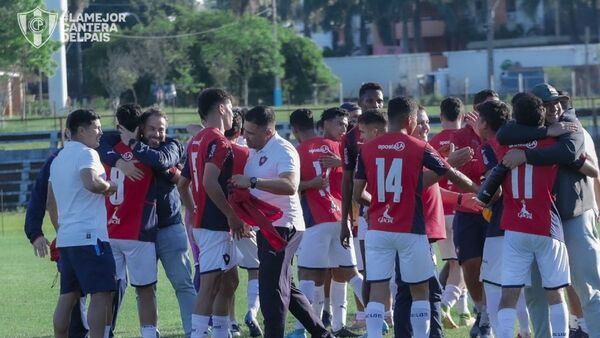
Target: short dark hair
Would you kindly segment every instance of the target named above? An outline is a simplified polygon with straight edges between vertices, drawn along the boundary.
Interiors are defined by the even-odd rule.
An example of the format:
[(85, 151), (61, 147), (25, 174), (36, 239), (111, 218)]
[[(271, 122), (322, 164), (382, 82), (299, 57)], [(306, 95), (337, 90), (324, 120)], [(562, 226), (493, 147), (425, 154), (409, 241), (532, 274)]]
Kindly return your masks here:
[(369, 109), (362, 113), (358, 118), (358, 123), (366, 125), (372, 125), (374, 124), (383, 126), (387, 125), (387, 119), (386, 114), (382, 111), (378, 109)]
[(513, 106), (514, 108), (515, 103), (527, 93), (525, 92), (518, 92), (512, 97), (511, 102), (511, 106)]
[(352, 102), (345, 102), (339, 107), (350, 113), (351, 112), (359, 110), (361, 110), (360, 106), (356, 103)]
[(519, 98), (515, 103), (513, 107), (513, 111), (515, 120), (519, 124), (530, 126), (540, 126), (544, 124), (545, 118), (545, 109), (542, 100), (536, 96), (530, 93), (526, 93)]
[(250, 122), (262, 127), (267, 126), (271, 124), (274, 124), (276, 120), (275, 113), (272, 108), (265, 106), (260, 105), (254, 107), (247, 112), (245, 116), (245, 121)]
[(310, 130), (314, 130), (315, 125), (312, 111), (310, 109), (306, 109), (302, 108), (296, 110), (291, 113), (289, 122), (292, 127), (302, 131)]
[(388, 111), (387, 113), (389, 121), (395, 120), (398, 121), (404, 121), (411, 117), (416, 117), (418, 110), (418, 105), (414, 98), (410, 97), (401, 96), (391, 99), (388, 103)]
[(361, 97), (367, 92), (371, 90), (378, 90), (383, 92), (383, 87), (378, 83), (372, 82), (369, 82), (362, 84), (359, 90), (359, 98)]
[(492, 131), (497, 132), (504, 124), (510, 120), (511, 116), (511, 110), (509, 106), (505, 103), (501, 101), (487, 101), (479, 106), (478, 109), (480, 119), (482, 119)]
[(322, 112), (320, 120), (324, 122), (325, 121), (333, 119), (339, 116), (342, 117), (348, 117), (349, 115), (348, 111), (342, 108), (336, 107), (332, 107), (334, 108), (328, 108)]
[(202, 120), (206, 120), (207, 117), (210, 110), (217, 104), (223, 103), (228, 100), (232, 101), (232, 96), (224, 90), (219, 88), (207, 88), (200, 93), (198, 97), (198, 113)]
[(473, 105), (475, 106), (485, 101), (488, 97), (492, 97), (499, 98), (499, 97), (498, 93), (493, 90), (489, 89), (484, 89), (475, 94), (473, 100)]
[(140, 117), (140, 124), (145, 124), (149, 118), (153, 116), (157, 116), (163, 118), (167, 121), (168, 121), (168, 117), (160, 108), (156, 107), (151, 107), (146, 110)]
[(89, 127), (94, 120), (100, 120), (100, 116), (92, 109), (78, 109), (71, 112), (68, 116), (66, 122), (67, 127), (71, 133), (71, 135), (76, 135), (78, 127), (82, 126), (85, 127)]
[(450, 96), (444, 99), (440, 104), (440, 116), (443, 116), (447, 120), (452, 122), (456, 121), (460, 114), (464, 111), (464, 107), (463, 103), (459, 98)]
[(133, 132), (140, 124), (140, 118), (142, 114), (142, 108), (137, 104), (131, 103), (127, 103), (129, 104), (124, 104), (118, 107), (116, 112), (116, 116), (118, 124), (124, 127), (128, 130)]
[(224, 136), (228, 139), (230, 140), (241, 133), (242, 128), (243, 124), (243, 118), (242, 109), (236, 107), (236, 108), (232, 109), (233, 113), (232, 123), (232, 127), (224, 132)]

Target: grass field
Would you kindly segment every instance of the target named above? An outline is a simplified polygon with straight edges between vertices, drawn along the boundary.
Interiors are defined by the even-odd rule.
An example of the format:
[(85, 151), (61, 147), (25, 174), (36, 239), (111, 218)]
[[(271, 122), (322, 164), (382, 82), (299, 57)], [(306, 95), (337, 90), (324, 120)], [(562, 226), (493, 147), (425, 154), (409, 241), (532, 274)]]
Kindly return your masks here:
[[(34, 256), (32, 248), (23, 232), (24, 212), (1, 213), (0, 216), (0, 283), (2, 287), (0, 293), (0, 337), (52, 337), (52, 316), (59, 290), (57, 279), (56, 265), (47, 258), (43, 259)], [(161, 337), (183, 337), (180, 321), (179, 310), (174, 292), (160, 266), (158, 288), (159, 326)], [(118, 322), (116, 337), (140, 337), (133, 289), (128, 288)], [(247, 304), (245, 297), (246, 273), (241, 269), (236, 309), (238, 322), (243, 320)], [(446, 331), (446, 337), (451, 338), (468, 337), (467, 329)], [(54, 237), (53, 230), (48, 222), (43, 227), (49, 239)], [(349, 321), (353, 317), (355, 309), (354, 302), (349, 300)], [(288, 328), (292, 329), (293, 323), (291, 315), (288, 319)], [(247, 329), (242, 325), (242, 336), (247, 336)], [(385, 337), (394, 337), (391, 333)]]

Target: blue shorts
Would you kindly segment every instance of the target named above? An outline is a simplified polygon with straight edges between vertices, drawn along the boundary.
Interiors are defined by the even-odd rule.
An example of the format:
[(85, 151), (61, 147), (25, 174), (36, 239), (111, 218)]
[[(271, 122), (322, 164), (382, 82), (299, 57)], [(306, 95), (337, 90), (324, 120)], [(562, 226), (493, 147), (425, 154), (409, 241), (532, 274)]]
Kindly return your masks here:
[(460, 212), (456, 211), (453, 222), (453, 229), (454, 243), (456, 250), (458, 260), (460, 264), (472, 258), (479, 258), (483, 256), (483, 249), (486, 237), (488, 223), (481, 214)]
[(60, 274), (60, 293), (64, 294), (72, 292), (79, 291), (83, 294), (92, 294), (100, 292), (111, 292), (116, 290), (116, 276), (115, 263), (109, 242), (99, 242), (95, 245), (91, 245), (67, 247), (58, 248), (60, 256), (58, 263)]

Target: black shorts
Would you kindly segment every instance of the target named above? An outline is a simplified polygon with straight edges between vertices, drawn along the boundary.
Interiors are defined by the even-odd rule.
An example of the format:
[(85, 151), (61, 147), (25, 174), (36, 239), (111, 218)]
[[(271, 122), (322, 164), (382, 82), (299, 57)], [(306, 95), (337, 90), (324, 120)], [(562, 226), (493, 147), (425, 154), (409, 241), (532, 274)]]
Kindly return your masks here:
[(456, 211), (453, 222), (453, 229), (454, 243), (456, 250), (458, 260), (460, 264), (472, 258), (482, 257), (488, 224), (481, 214), (460, 212)]
[(79, 291), (83, 294), (93, 294), (99, 292), (108, 292), (117, 291), (115, 263), (111, 248), (109, 243), (98, 240), (97, 245), (92, 245), (65, 247), (59, 248), (60, 257), (58, 263), (60, 274), (60, 293), (64, 294), (72, 292)]

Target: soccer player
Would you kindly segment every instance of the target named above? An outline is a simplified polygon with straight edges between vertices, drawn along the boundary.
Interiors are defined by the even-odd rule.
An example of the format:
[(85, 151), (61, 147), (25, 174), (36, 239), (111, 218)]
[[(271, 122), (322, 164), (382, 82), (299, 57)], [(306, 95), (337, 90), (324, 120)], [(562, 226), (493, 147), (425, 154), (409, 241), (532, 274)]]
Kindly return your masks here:
[[(231, 129), (233, 116), (230, 94), (221, 89), (209, 88), (201, 92), (198, 99), (198, 112), (205, 123), (205, 128), (194, 137), (188, 149), (187, 171), (192, 179), (181, 179), (177, 186), (183, 194), (191, 194), (195, 206), (193, 235), (199, 249), (200, 287), (192, 317), (192, 338), (206, 337), (208, 333), (209, 321), (212, 315), (212, 336), (216, 338), (227, 338), (229, 333), (229, 309), (231, 301), (238, 284), (237, 264), (238, 259), (232, 235), (237, 237), (242, 236), (247, 226), (233, 210), (226, 197), (228, 190), (227, 186), (233, 170), (233, 155), (230, 142), (224, 135), (225, 130)], [(193, 190), (189, 191), (190, 181)]]
[[(137, 161), (151, 168), (156, 184), (157, 201), (156, 206), (158, 232), (156, 236), (156, 255), (161, 262), (168, 278), (175, 291), (179, 305), (182, 324), (185, 334), (189, 337), (191, 330), (191, 315), (196, 294), (191, 277), (191, 266), (188, 256), (186, 230), (182, 223), (180, 197), (175, 185), (179, 177), (179, 169), (184, 158), (184, 150), (181, 144), (175, 139), (166, 136), (167, 122), (168, 118), (160, 109), (150, 108), (140, 116), (139, 134), (122, 128), (120, 136), (102, 138), (98, 150), (100, 157), (104, 164), (118, 168), (130, 179), (138, 180), (144, 176), (136, 165)], [(113, 147), (120, 142), (122, 137), (126, 144), (134, 143), (135, 160), (126, 161), (120, 155), (113, 151)], [(141, 110), (140, 106), (133, 104), (125, 104), (118, 109)]]
[(102, 134), (100, 118), (94, 111), (86, 109), (78, 109), (69, 114), (66, 123), (71, 135), (71, 141), (67, 142), (50, 167), (50, 181), (48, 187), (48, 199), (58, 211), (58, 221), (57, 246), (60, 257), (59, 264), (61, 289), (53, 320), (55, 337), (68, 337), (69, 320), (72, 309), (79, 301), (81, 294), (91, 294), (88, 314), (89, 334), (91, 338), (107, 337), (110, 330), (111, 306), (111, 292), (115, 291), (115, 264), (109, 241), (106, 223), (107, 218), (104, 196), (117, 192), (117, 184), (105, 180), (105, 172), (98, 155), (94, 150), (98, 145), (99, 138)]
[[(240, 251), (242, 255), (239, 264), (240, 268), (247, 270), (248, 274), (247, 293), (247, 311), (244, 318), (244, 321), (248, 328), (251, 337), (257, 337), (262, 335), (262, 331), (257, 321), (256, 317), (260, 308), (260, 304), (258, 292), (258, 269), (259, 265), (257, 244), (255, 236), (234, 239), (236, 246)], [(243, 174), (244, 170), (249, 154), (249, 148), (238, 144), (237, 142), (241, 134), (243, 123), (243, 117), (240, 109), (235, 108), (232, 123), (232, 127), (223, 134), (231, 143), (234, 159), (232, 175), (236, 175)], [(235, 321), (235, 315), (233, 316), (230, 330), (234, 332), (237, 330), (238, 336), (240, 333)], [(233, 302), (231, 310), (234, 314), (235, 305)]]
[[(290, 124), (295, 136), (300, 142), (297, 148), (301, 161), (301, 178), (300, 189), (304, 220), (307, 227), (298, 251), (298, 260), (300, 288), (312, 304), (317, 316), (321, 316), (324, 293), (323, 287), (327, 269), (331, 268), (332, 279), (331, 283), (332, 315), (332, 333), (337, 337), (354, 337), (359, 336), (345, 327), (346, 318), (346, 282), (350, 282), (357, 296), (361, 297), (362, 277), (356, 269), (356, 260), (352, 246), (344, 248), (339, 241), (341, 212), (340, 208), (342, 171), (340, 166), (328, 167), (323, 164), (323, 156), (340, 157), (340, 143), (316, 135), (311, 111), (307, 109), (300, 109), (293, 112), (290, 117)], [(347, 124), (347, 113), (340, 108), (331, 108), (324, 111), (322, 115), (323, 125), (335, 124), (335, 120), (340, 119), (342, 127)], [(324, 130), (331, 130), (330, 125)]]
[[(447, 262), (448, 268), (448, 276), (442, 296), (441, 305), (442, 315), (442, 321), (445, 328), (456, 328), (459, 326), (469, 325), (470, 315), (467, 308), (467, 313), (460, 313), (460, 321), (458, 326), (453, 320), (450, 314), (450, 310), (459, 300), (466, 291), (462, 271), (459, 264), (454, 244), (453, 231), (452, 227), (454, 216), (454, 208), (447, 203), (444, 203), (444, 209), (446, 232), (446, 238), (437, 242), (442, 260)], [(461, 128), (464, 106), (461, 100), (455, 97), (447, 97), (440, 104), (440, 117), (442, 130), (431, 139), (429, 143), (436, 150), (442, 154), (447, 153), (452, 146), (450, 140), (453, 133)], [(443, 179), (439, 183), (440, 187), (447, 190), (452, 188), (447, 180)]]
[[(562, 224), (553, 197), (553, 188), (558, 170), (558, 165), (538, 166), (523, 164), (511, 169), (510, 175), (506, 175), (502, 183), (503, 197), (503, 205), (501, 227), (505, 232), (502, 253), (502, 293), (498, 315), (498, 338), (512, 338), (514, 334), (514, 324), (516, 317), (515, 307), (522, 287), (530, 283), (531, 265), (535, 259), (539, 268), (549, 305), (551, 328), (551, 337), (566, 337), (568, 333), (568, 311), (560, 290), (570, 283), (569, 267), (567, 250), (563, 240)], [(544, 126), (545, 112), (542, 101), (533, 95), (525, 94), (515, 102), (514, 117), (517, 124), (535, 127)], [(554, 138), (547, 138), (526, 144), (499, 147), (497, 155), (500, 159), (511, 149), (542, 149), (557, 143)], [(495, 181), (493, 174), (488, 180)]]
[[(357, 256), (358, 269), (362, 274), (360, 263), (364, 263), (365, 254), (364, 247), (364, 234), (366, 233), (367, 223), (363, 216), (363, 207), (357, 211), (353, 210), (352, 197), (354, 172), (356, 168), (356, 159), (361, 141), (361, 135), (355, 123), (342, 138), (342, 158), (343, 164), (342, 187), (342, 228), (340, 238), (342, 245), (349, 246), (352, 231), (351, 227), (355, 221), (358, 225), (358, 230), (356, 235), (360, 252)], [(363, 112), (369, 109), (381, 109), (384, 103), (383, 88), (379, 83), (367, 82), (360, 87), (358, 105)], [(360, 327), (360, 321), (364, 319), (364, 312), (360, 312), (360, 306), (357, 310), (356, 319)], [(349, 120), (350, 125), (353, 123), (354, 117), (360, 115), (355, 108)], [(359, 220), (354, 219), (355, 214), (359, 214)], [(390, 302), (386, 303), (389, 309)]]
[[(471, 336), (479, 334), (483, 337), (488, 338), (491, 330), (487, 313), (485, 307), (485, 302), (483, 286), (479, 276), (481, 267), (481, 260), (486, 235), (487, 223), (480, 212), (474, 212), (457, 208), (453, 221), (453, 234), (458, 260), (461, 266), (466, 285), (478, 313), (477, 318), (470, 332)], [(452, 134), (450, 141), (455, 145), (457, 150), (467, 147), (477, 149), (481, 144), (481, 140), (473, 126), (468, 123), (463, 127)], [(469, 177), (475, 185), (479, 185), (481, 178), (481, 163), (475, 158), (458, 169)], [(491, 90), (482, 90), (475, 95), (473, 101), (474, 110), (476, 111), (478, 105), (491, 100), (499, 100), (497, 93)], [(454, 191), (462, 192), (459, 188)]]
[(428, 280), (433, 276), (435, 271), (430, 248), (425, 231), (422, 202), (420, 195), (423, 186), (422, 177), (423, 165), (440, 176), (445, 176), (464, 189), (471, 189), (471, 182), (452, 168), (426, 143), (410, 136), (416, 126), (417, 104), (412, 98), (398, 97), (391, 100), (388, 105), (388, 132), (362, 145), (360, 151), (353, 194), (354, 199), (369, 206), (369, 229), (366, 236), (366, 262), (367, 278), (371, 284), (368, 304), (366, 308), (367, 333), (369, 337), (382, 337), (381, 329), (384, 319), (384, 303), (388, 299), (389, 282), (394, 268), (395, 256), (399, 255), (402, 280), (410, 285), (413, 301), (411, 309), (411, 323), (415, 337), (429, 337), (430, 313)]
[[(157, 231), (156, 200), (156, 184), (150, 167), (141, 163), (134, 163), (135, 167), (142, 173), (142, 177), (137, 180), (127, 178), (123, 172), (118, 168), (104, 164), (107, 175), (111, 180), (117, 184), (117, 192), (106, 199), (108, 232), (115, 261), (118, 280), (124, 282), (128, 279), (136, 289), (138, 304), (138, 310), (141, 329), (141, 337), (146, 338), (155, 337), (157, 333), (157, 310), (155, 296), (155, 285), (157, 281), (157, 271), (155, 242)], [(117, 130), (123, 131), (121, 141), (113, 147), (113, 152), (117, 154), (126, 162), (137, 161), (132, 148), (136, 143), (130, 143), (127, 132), (132, 132), (138, 128), (140, 123), (141, 109), (137, 106), (125, 105), (118, 108), (116, 114), (117, 124)], [(115, 313), (120, 305), (123, 289), (116, 298)]]
[[(488, 209), (491, 213), (484, 246), (480, 278), (484, 284), (487, 310), (493, 331), (498, 334), (498, 306), (500, 302), (502, 281), (502, 249), (504, 238), (504, 232), (500, 227), (500, 219), (502, 215), (502, 200), (498, 199)], [(500, 147), (495, 140), (496, 132), (511, 119), (510, 107), (501, 101), (490, 101), (482, 104), (478, 108), (477, 131), (484, 143), (477, 154), (485, 168), (481, 168), (488, 174), (498, 163), (495, 153)], [(519, 321), (519, 337), (526, 338), (532, 337), (529, 328), (529, 316), (525, 304), (524, 296), (521, 292), (517, 306), (517, 314)]]
[[(570, 165), (580, 157), (584, 150), (585, 138), (580, 124), (575, 117), (564, 113), (559, 100), (566, 98), (557, 92), (555, 88), (546, 83), (533, 87), (532, 93), (541, 98), (547, 111), (546, 120), (550, 125), (546, 128), (530, 127), (510, 122), (498, 131), (497, 138), (500, 144), (522, 144), (546, 137), (552, 127), (551, 122), (556, 121), (563, 125), (573, 121), (579, 128), (572, 132), (561, 136), (556, 145), (543, 149), (512, 150), (503, 158), (503, 162), (507, 167), (512, 168), (523, 163), (538, 165), (559, 164), (559, 180), (556, 180), (556, 204), (564, 226), (565, 243), (570, 253), (570, 265), (573, 283), (582, 304), (584, 314), (591, 337), (600, 337), (600, 321), (595, 319), (600, 317), (600, 299), (596, 296), (600, 291), (600, 268), (590, 269), (590, 266), (599, 266), (600, 258), (600, 242), (595, 234), (594, 190), (588, 179)], [(549, 336), (548, 305), (545, 299), (538, 272), (534, 267), (532, 275), (532, 287), (526, 288), (525, 293), (533, 327), (537, 335)]]

